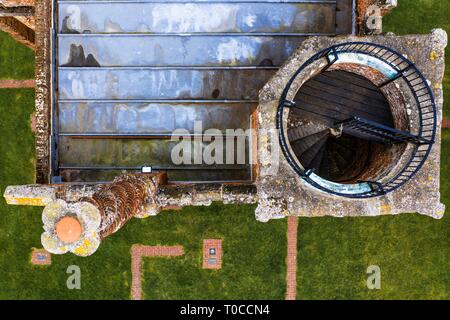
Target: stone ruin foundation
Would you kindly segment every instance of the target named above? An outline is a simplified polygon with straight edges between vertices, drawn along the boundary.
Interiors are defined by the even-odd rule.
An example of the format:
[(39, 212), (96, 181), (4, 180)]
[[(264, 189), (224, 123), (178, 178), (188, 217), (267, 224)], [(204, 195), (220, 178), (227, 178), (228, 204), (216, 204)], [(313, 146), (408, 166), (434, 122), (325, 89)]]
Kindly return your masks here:
[[(437, 29), (426, 35), (396, 36), (392, 34), (373, 36), (312, 37), (304, 41), (259, 93), (259, 103), (256, 113), (256, 140), (254, 154), (258, 163), (253, 167), (255, 179), (253, 184), (167, 184), (164, 175), (129, 174), (117, 177), (112, 183), (49, 183), (48, 175), (50, 164), (49, 148), (50, 142), (50, 69), (49, 24), (48, 19), (51, 5), (49, 1), (40, 1), (36, 3), (37, 33), (36, 117), (37, 121), (36, 145), (37, 155), (37, 185), (10, 186), (5, 190), (4, 196), (8, 204), (43, 206), (44, 231), (42, 241), (46, 250), (53, 253), (63, 253), (69, 251), (81, 256), (87, 256), (96, 251), (102, 239), (118, 230), (133, 217), (146, 217), (157, 214), (163, 210), (177, 209), (186, 206), (205, 206), (217, 201), (227, 204), (257, 204), (255, 213), (256, 219), (263, 222), (289, 216), (316, 217), (323, 216), (346, 217), (391, 215), (415, 212), (438, 219), (442, 218), (445, 208), (441, 202), (439, 189), (441, 129), (443, 98), (442, 81), (444, 73), (444, 51), (447, 44), (447, 36), (444, 30)], [(437, 127), (436, 140), (424, 165), (414, 177), (400, 188), (388, 194), (366, 199), (352, 199), (328, 194), (308, 184), (295, 172), (281, 152), (276, 129), (276, 114), (280, 98), (290, 78), (306, 60), (318, 52), (333, 45), (352, 41), (373, 43), (391, 48), (411, 60), (423, 74), (434, 93), (437, 116)], [(401, 85), (392, 85), (386, 88), (386, 95), (392, 110), (396, 128), (414, 132), (414, 114), (409, 114), (405, 107), (411, 97), (405, 96)], [(406, 160), (407, 149), (399, 147), (377, 158), (368, 175), (375, 175), (382, 165), (387, 172)], [(378, 75), (363, 67), (348, 66), (352, 72), (361, 74), (376, 84)], [(359, 31), (367, 33), (362, 26), (368, 18), (360, 12)], [(384, 1), (383, 14), (393, 6), (395, 1)], [(58, 237), (56, 223), (61, 222), (60, 233)], [(375, 26), (372, 33), (376, 34), (382, 31)], [(332, 66), (345, 70), (346, 65)], [(374, 1), (364, 1), (370, 5)]]
[[(276, 130), (276, 114), (282, 92), (295, 71), (310, 57), (319, 51), (335, 44), (357, 41), (380, 44), (393, 49), (412, 60), (423, 73), (434, 93), (437, 113), (437, 137), (427, 161), (417, 175), (398, 190), (378, 197), (365, 199), (349, 199), (328, 194), (309, 185), (296, 174), (284, 157), (280, 154), (277, 173), (273, 174), (269, 168), (273, 165), (272, 161), (267, 159), (268, 150), (278, 143), (278, 139), (270, 139), (260, 134), (258, 138), (258, 148), (259, 174), (256, 182), (258, 198), (256, 214), (258, 220), (265, 221), (290, 215), (310, 217), (325, 216), (343, 217), (348, 216), (373, 216), (416, 212), (439, 219), (443, 217), (444, 206), (440, 201), (439, 185), (440, 173), (440, 136), (443, 100), (442, 83), (444, 68), (444, 50), (447, 44), (447, 36), (443, 30), (436, 29), (430, 35), (418, 36), (397, 36), (390, 34), (386, 36), (327, 38), (311, 38), (304, 42), (279, 71), (260, 92), (260, 102), (258, 110), (258, 129)], [(399, 109), (395, 112), (396, 103), (394, 102), (394, 116), (399, 127), (404, 127), (410, 125), (405, 120), (405, 114)], [(391, 97), (397, 95), (400, 88), (394, 87), (390, 90)], [(392, 165), (404, 161), (401, 155)], [(397, 107), (405, 104), (403, 100)], [(409, 97), (402, 97), (407, 101)]]
[[(257, 203), (256, 216), (258, 220), (265, 221), (290, 215), (311, 217), (328, 215), (337, 217), (354, 216), (372, 216), (416, 212), (436, 218), (442, 218), (444, 207), (440, 201), (439, 185), (440, 169), (440, 125), (442, 118), (442, 106), (443, 102), (442, 81), (444, 69), (444, 50), (448, 41), (445, 32), (438, 29), (427, 35), (401, 37), (393, 35), (368, 37), (312, 38), (304, 42), (278, 72), (260, 92), (260, 103), (258, 109), (257, 138), (258, 144), (257, 153), (258, 157), (257, 178), (254, 185), (234, 185), (230, 184), (218, 185), (168, 185), (160, 187), (155, 200), (161, 208), (175, 208), (190, 205), (208, 205), (215, 201), (221, 201), (225, 203)], [(275, 127), (275, 114), (281, 93), (290, 77), (306, 59), (322, 49), (334, 44), (350, 41), (364, 41), (385, 45), (395, 49), (411, 59), (423, 73), (434, 92), (438, 117), (437, 140), (433, 146), (429, 157), (421, 171), (410, 181), (397, 191), (376, 198), (366, 199), (349, 199), (328, 195), (309, 186), (293, 171), (280, 153), (279, 155), (279, 171), (273, 175), (267, 172), (271, 159), (268, 151), (270, 136), (265, 133)], [(79, 201), (82, 197), (89, 196), (102, 187), (102, 184), (78, 184), (12, 186), (7, 188), (4, 195), (9, 204), (21, 204), (46, 205), (57, 198), (67, 201)]]

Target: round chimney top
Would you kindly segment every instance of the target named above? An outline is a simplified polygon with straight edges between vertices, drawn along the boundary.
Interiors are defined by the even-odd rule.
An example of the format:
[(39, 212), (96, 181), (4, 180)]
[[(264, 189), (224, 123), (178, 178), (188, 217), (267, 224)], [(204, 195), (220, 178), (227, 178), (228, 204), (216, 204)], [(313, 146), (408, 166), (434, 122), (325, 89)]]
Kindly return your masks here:
[(77, 241), (81, 236), (82, 231), (82, 227), (80, 223), (77, 218), (67, 216), (58, 221), (55, 228), (57, 237), (62, 241), (66, 243), (71, 243)]

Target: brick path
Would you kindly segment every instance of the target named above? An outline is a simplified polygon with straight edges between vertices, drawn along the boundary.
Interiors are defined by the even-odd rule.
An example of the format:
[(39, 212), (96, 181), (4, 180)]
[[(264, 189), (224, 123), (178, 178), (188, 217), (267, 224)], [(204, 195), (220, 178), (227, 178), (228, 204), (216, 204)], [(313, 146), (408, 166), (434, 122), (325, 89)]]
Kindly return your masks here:
[(290, 216), (288, 217), (287, 238), (287, 257), (286, 261), (287, 267), (286, 283), (287, 281), (286, 294), (286, 300), (295, 300), (296, 298), (297, 284), (296, 280), (297, 266), (297, 238), (298, 218), (296, 217)]
[(131, 263), (132, 281), (131, 290), (132, 300), (141, 300), (142, 296), (141, 283), (141, 267), (142, 257), (171, 257), (180, 256), (184, 254), (184, 250), (182, 246), (155, 246), (133, 245), (131, 249)]
[(34, 88), (35, 86), (35, 81), (34, 79), (24, 80), (18, 80), (7, 79), (3, 80), (0, 80), (0, 89), (9, 88)]
[(442, 127), (445, 128), (450, 128), (450, 119), (448, 118), (444, 118), (442, 122)]

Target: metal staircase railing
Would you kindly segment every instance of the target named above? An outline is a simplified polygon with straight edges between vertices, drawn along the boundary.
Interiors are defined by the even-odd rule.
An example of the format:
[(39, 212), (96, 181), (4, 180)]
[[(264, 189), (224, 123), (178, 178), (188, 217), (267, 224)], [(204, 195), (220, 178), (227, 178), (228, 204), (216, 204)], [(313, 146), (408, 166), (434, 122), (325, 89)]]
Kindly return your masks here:
[(417, 135), (414, 135), (408, 132), (395, 129), (378, 123), (361, 117), (354, 117), (335, 123), (336, 126), (342, 126), (342, 130), (348, 134), (352, 135), (356, 132), (362, 135), (366, 135), (373, 138), (378, 141), (386, 143), (412, 143), (416, 145), (427, 144), (431, 144), (431, 141)]
[[(288, 82), (281, 96), (277, 113), (277, 129), (279, 129), (279, 140), (282, 151), (294, 171), (310, 184), (324, 192), (350, 198), (367, 198), (379, 196), (398, 189), (413, 177), (422, 167), (430, 152), (435, 139), (437, 118), (434, 96), (424, 76), (410, 60), (394, 50), (385, 46), (367, 42), (349, 42), (335, 45), (319, 52), (307, 60), (294, 74)], [(417, 136), (391, 128), (386, 127), (381, 130), (372, 124), (365, 124), (359, 129), (364, 128), (365, 132), (393, 140), (412, 143), (414, 148), (409, 159), (399, 173), (388, 181), (382, 184), (376, 181), (365, 182), (371, 191), (351, 193), (343, 193), (327, 187), (313, 180), (310, 174), (306, 174), (290, 148), (284, 132), (285, 118), (288, 113), (284, 111), (294, 105), (287, 97), (295, 80), (308, 66), (321, 60), (325, 60), (326, 64), (321, 71), (325, 71), (338, 61), (340, 53), (354, 53), (369, 56), (385, 63), (397, 73), (378, 86), (380, 89), (396, 81), (403, 81), (409, 89), (415, 101), (415, 111), (418, 117)]]

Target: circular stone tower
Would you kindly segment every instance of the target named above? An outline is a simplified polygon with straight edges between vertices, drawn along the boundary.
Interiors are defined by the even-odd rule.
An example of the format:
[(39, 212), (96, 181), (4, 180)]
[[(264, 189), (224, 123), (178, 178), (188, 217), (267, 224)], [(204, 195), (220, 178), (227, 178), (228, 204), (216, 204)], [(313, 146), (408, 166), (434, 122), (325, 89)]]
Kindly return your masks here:
[(359, 42), (351, 42), (333, 46), (321, 51), (304, 63), (289, 81), (282, 94), (277, 113), (277, 126), (282, 151), (291, 166), (299, 176), (311, 186), (329, 194), (353, 198), (363, 198), (376, 197), (397, 189), (409, 180), (420, 170), (428, 156), (436, 134), (436, 112), (433, 94), (424, 77), (411, 61), (392, 49), (371, 43)]

